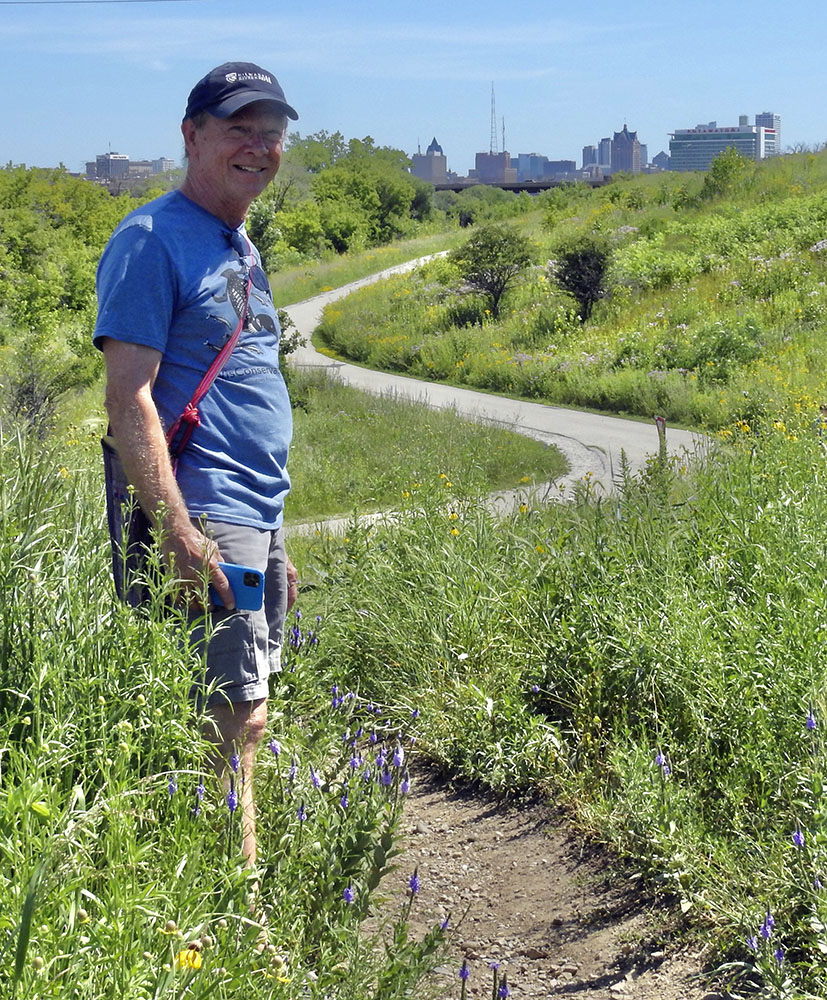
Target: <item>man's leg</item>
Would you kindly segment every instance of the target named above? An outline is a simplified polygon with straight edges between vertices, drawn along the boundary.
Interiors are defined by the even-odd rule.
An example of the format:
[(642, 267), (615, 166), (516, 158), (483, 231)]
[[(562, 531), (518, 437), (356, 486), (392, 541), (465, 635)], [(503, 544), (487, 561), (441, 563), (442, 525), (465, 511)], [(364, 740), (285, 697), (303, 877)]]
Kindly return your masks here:
[(230, 785), (230, 758), (236, 753), (240, 760), (238, 771), (235, 777), (235, 787), (242, 819), (242, 853), (248, 865), (255, 865), (257, 850), (254, 792), (253, 780), (256, 750), (266, 729), (267, 719), (267, 700), (263, 698), (253, 701), (213, 705), (208, 710), (214, 725), (207, 725), (206, 735), (216, 745), (214, 763), (216, 772), (223, 780), (228, 790)]

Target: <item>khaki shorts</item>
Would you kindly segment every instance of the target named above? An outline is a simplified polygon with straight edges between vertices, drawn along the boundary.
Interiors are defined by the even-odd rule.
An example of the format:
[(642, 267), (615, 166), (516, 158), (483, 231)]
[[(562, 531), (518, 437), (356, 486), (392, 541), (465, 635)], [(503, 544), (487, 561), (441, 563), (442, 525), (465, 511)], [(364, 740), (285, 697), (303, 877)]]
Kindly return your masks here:
[[(215, 609), (210, 612), (213, 630), (207, 647), (205, 669), (194, 685), (192, 695), (197, 700), (202, 700), (207, 689), (212, 688), (206, 702), (210, 705), (254, 701), (268, 696), (270, 675), (280, 671), (283, 630), (287, 601), (286, 559), (283, 529), (267, 530), (207, 520), (205, 531), (218, 544), (221, 561), (243, 565), (259, 570), (264, 575), (264, 602), (259, 611)], [(203, 655), (205, 629), (202, 615), (192, 614), (191, 644)], [(202, 531), (202, 521), (196, 524)]]

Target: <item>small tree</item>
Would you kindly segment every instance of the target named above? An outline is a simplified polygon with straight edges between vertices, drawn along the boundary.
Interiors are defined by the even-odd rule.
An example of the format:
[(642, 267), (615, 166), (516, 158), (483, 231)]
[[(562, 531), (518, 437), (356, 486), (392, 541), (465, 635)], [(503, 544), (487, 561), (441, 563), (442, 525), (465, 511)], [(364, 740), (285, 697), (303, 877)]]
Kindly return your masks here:
[(512, 228), (506, 226), (489, 224), (480, 228), (463, 244), (451, 251), (449, 258), (456, 266), (467, 285), (487, 296), (493, 317), (498, 316), (501, 300), (506, 290), (530, 264), (532, 259), (529, 241)]
[(606, 274), (610, 258), (610, 251), (606, 244), (598, 238), (591, 236), (583, 236), (567, 244), (558, 249), (553, 276), (558, 285), (576, 299), (580, 308), (580, 318), (583, 323), (590, 317), (594, 306), (606, 293)]

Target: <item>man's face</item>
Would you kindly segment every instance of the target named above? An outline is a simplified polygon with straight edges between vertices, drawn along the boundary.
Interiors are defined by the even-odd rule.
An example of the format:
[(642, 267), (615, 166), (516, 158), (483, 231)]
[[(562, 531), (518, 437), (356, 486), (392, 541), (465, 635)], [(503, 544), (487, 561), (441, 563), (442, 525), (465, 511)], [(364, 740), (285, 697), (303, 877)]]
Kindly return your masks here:
[(182, 126), (188, 157), (188, 179), (210, 202), (204, 206), (222, 218), (239, 213), (243, 216), (253, 199), (263, 192), (278, 171), (282, 153), (286, 120), (265, 101), (248, 106), (229, 118), (221, 119), (210, 115), (201, 127), (197, 128), (191, 120), (185, 120)]

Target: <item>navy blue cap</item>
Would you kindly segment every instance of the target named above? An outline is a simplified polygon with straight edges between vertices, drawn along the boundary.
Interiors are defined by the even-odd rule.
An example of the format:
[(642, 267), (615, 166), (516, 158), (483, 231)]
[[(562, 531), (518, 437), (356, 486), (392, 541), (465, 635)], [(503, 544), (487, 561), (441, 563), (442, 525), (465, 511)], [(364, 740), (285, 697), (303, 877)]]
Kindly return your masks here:
[(227, 118), (253, 102), (268, 101), (278, 106), (278, 111), (293, 120), (298, 120), (298, 113), (286, 102), (284, 92), (273, 74), (252, 63), (233, 62), (224, 64), (214, 69), (195, 85), (189, 96), (185, 119), (191, 118), (204, 110), (216, 117)]

